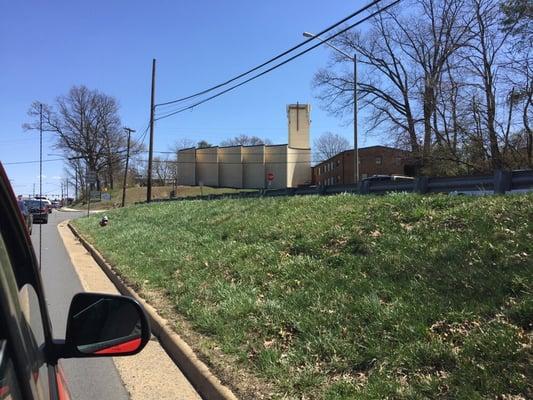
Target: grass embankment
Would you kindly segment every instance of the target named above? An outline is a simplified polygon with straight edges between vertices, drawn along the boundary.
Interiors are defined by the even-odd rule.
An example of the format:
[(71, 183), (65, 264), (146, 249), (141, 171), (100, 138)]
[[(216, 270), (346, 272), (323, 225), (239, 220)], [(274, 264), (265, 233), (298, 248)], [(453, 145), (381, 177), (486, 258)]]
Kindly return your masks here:
[(178, 202), (126, 208), (110, 212), (110, 226), (99, 229), (96, 217), (78, 219), (75, 223), (140, 291), (157, 291), (173, 306), (172, 311), (185, 317), (196, 331), (213, 340), (221, 351), (238, 359), (238, 366), (271, 383), (271, 397), (340, 399), (427, 398), (532, 398), (533, 240), (533, 195), (473, 198), (437, 196), (393, 195), (384, 197), (348, 196)]
[[(199, 186), (176, 186), (176, 197), (188, 197), (213, 194), (233, 193), (241, 190), (229, 188), (217, 188), (204, 186), (203, 188)], [(121, 205), (122, 199), (122, 187), (108, 191), (111, 196), (111, 201), (107, 201), (91, 202), (91, 209), (108, 209), (115, 208)], [(146, 201), (146, 187), (130, 187), (126, 189), (126, 205), (130, 205), (138, 202), (142, 202)], [(154, 186), (152, 189), (152, 199), (168, 199), (172, 190), (174, 190), (174, 186)], [(87, 205), (85, 201), (80, 201), (72, 206), (72, 208), (81, 209), (86, 209)]]

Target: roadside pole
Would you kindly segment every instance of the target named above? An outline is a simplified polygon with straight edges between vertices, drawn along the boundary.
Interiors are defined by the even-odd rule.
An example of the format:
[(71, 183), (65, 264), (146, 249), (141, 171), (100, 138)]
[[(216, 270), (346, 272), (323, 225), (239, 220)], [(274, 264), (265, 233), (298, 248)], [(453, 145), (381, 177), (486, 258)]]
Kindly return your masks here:
[[(42, 198), (42, 143), (43, 121), (43, 106), (41, 102), (40, 107), (40, 120), (39, 124), (40, 140), (40, 163), (39, 186), (39, 198), (40, 200), (39, 209), (40, 214), (42, 211), (42, 207), (43, 203)], [(42, 217), (39, 226), (39, 269), (43, 268), (42, 267), (42, 228), (43, 222), (42, 224)]]
[(153, 59), (152, 66), (152, 77), (151, 94), (150, 117), (150, 131), (149, 150), (147, 178), (147, 203), (151, 202), (152, 194), (152, 174), (153, 152), (154, 131), (155, 105), (155, 87), (156, 65), (156, 59)]
[(87, 217), (89, 216), (90, 212), (90, 193), (89, 188), (90, 190), (90, 185), (87, 181), (86, 189), (86, 193), (88, 202), (86, 203), (88, 204), (87, 211)]
[(130, 141), (131, 133), (136, 131), (135, 130), (125, 127), (124, 130), (127, 131), (128, 135), (127, 142), (127, 151), (124, 176), (123, 184), (122, 203), (122, 207), (126, 206), (125, 205), (126, 191), (127, 178), (128, 168), (129, 159), (130, 145)]

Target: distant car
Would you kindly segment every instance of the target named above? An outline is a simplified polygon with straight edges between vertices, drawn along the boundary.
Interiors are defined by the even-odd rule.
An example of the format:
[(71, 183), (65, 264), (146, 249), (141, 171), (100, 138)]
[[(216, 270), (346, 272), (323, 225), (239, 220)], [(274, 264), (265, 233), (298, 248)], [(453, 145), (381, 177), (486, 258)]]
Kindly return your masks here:
[[(134, 355), (142, 350), (150, 339), (150, 326), (142, 306), (133, 299), (125, 296), (84, 292), (75, 294), (70, 305), (64, 337), (54, 337), (38, 263), (32, 245), (24, 231), (23, 222), (16, 205), (15, 198), (4, 170), (0, 162), (0, 400), (66, 400), (71, 398), (59, 360), (70, 358), (90, 358)], [(63, 368), (69, 368), (71, 364), (62, 364)], [(95, 386), (99, 382), (89, 382)]]
[(362, 179), (363, 182), (367, 181), (372, 182), (386, 182), (395, 181), (399, 182), (406, 181), (414, 181), (415, 178), (407, 176), (397, 175), (374, 175), (369, 177)]
[(52, 203), (52, 207), (56, 209), (60, 208), (61, 206), (61, 201), (56, 199), (51, 202)]
[(28, 208), (23, 200), (18, 200), (17, 203), (20, 211), (24, 219), (25, 223), (25, 224), (30, 235), (32, 234), (33, 215), (30, 212)]
[(46, 205), (47, 211), (48, 213), (52, 213), (53, 205), (52, 207), (52, 202), (45, 196), (35, 196), (34, 199), (37, 200), (41, 201)]
[(48, 212), (46, 204), (43, 200), (30, 199), (32, 200), (23, 200), (30, 213), (32, 214), (34, 223), (41, 223), (48, 224)]
[(52, 203), (50, 200), (44, 200), (42, 201), (46, 204), (48, 213), (52, 213), (53, 208)]

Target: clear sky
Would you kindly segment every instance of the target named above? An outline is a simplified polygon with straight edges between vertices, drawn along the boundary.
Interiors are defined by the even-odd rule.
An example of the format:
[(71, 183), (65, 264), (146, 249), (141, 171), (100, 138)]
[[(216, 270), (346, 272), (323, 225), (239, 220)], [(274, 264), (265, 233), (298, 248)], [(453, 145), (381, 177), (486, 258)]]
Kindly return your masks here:
[[(109, 0), (73, 1), (0, 0), (0, 160), (4, 163), (16, 193), (30, 194), (34, 183), (38, 185), (39, 163), (14, 165), (9, 163), (38, 160), (38, 132), (23, 132), (21, 125), (28, 120), (26, 113), (33, 100), (52, 104), (56, 96), (64, 94), (74, 85), (82, 84), (116, 97), (121, 105), (120, 113), (123, 124), (137, 130), (138, 136), (147, 125), (149, 114), (151, 60), (157, 58), (156, 103), (162, 102), (190, 94), (227, 79), (302, 41), (304, 31), (318, 32), (367, 3), (360, 0), (308, 0), (304, 2), (232, 0), (160, 1)], [(312, 78), (317, 69), (328, 64), (329, 50), (321, 47), (291, 63), (239, 89), (195, 109), (157, 123), (155, 134), (155, 150), (166, 151), (178, 139), (206, 140), (215, 145), (226, 138), (243, 133), (269, 139), (274, 143), (287, 143), (286, 104), (299, 102), (312, 104), (311, 140), (322, 132), (329, 131), (341, 134), (353, 142), (351, 122), (331, 117), (321, 109), (312, 85)], [(62, 161), (44, 163), (44, 193), (60, 193), (59, 182), (64, 176)], [(44, 159), (56, 159), (53, 135), (45, 133)], [(360, 121), (360, 146), (378, 144), (379, 138), (367, 137)]]

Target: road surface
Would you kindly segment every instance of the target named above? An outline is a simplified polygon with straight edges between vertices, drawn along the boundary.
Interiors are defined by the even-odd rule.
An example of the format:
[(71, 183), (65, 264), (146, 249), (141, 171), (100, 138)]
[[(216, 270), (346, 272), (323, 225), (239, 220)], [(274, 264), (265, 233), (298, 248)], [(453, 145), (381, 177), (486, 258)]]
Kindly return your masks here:
[[(66, 219), (72, 219), (85, 213), (79, 212), (62, 212), (54, 211), (49, 216), (49, 223), (42, 225), (42, 276), (46, 298), (55, 338), (64, 338), (69, 305), (73, 294), (83, 291), (79, 280), (57, 230), (57, 224)], [(111, 357), (96, 359), (74, 359), (64, 360), (60, 362), (63, 367), (72, 399), (87, 400), (99, 399), (114, 400), (130, 399)], [(33, 224), (32, 240), (37, 258), (39, 253), (39, 224)]]

